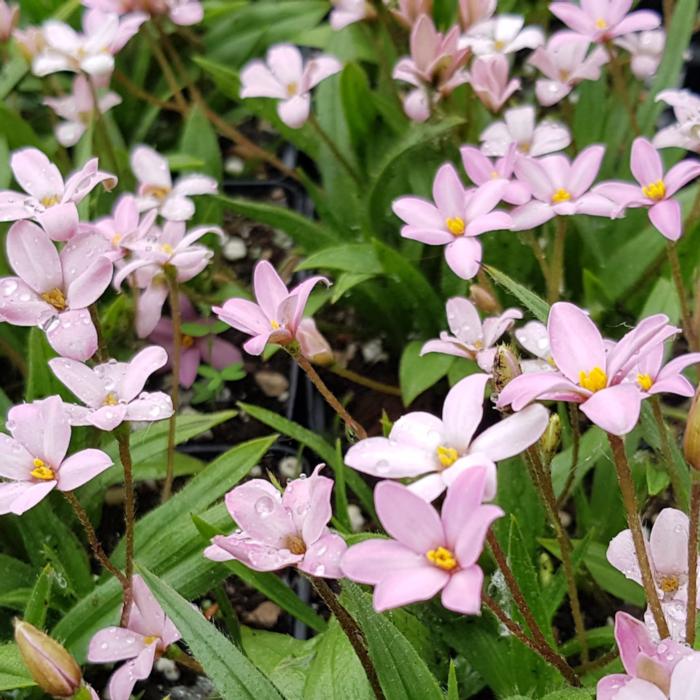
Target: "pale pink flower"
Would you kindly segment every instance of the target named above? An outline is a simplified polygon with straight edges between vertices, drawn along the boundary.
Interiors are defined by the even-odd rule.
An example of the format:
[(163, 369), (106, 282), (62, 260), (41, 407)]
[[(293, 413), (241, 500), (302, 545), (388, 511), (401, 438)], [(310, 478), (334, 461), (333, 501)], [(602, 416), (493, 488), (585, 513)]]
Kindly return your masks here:
[(114, 68), (114, 57), (138, 31), (142, 23), (147, 20), (147, 15), (142, 13), (134, 13), (122, 16), (93, 9), (83, 13), (81, 34), (65, 23), (57, 20), (47, 20), (42, 29), (44, 44), (42, 50), (35, 56), (32, 65), (32, 72), (39, 77), (62, 71), (81, 72), (98, 79), (104, 79), (111, 74)]
[(521, 84), (519, 79), (509, 79), (509, 69), (508, 60), (500, 54), (477, 57), (473, 62), (469, 74), (469, 81), (475, 93), (486, 107), (492, 112), (497, 113), (512, 95), (519, 89)]
[(7, 42), (12, 35), (19, 20), (19, 6), (15, 4), (9, 4), (4, 0), (0, 0), (0, 42)]
[(124, 421), (137, 421), (150, 422), (167, 418), (174, 413), (170, 397), (162, 392), (142, 392), (150, 375), (166, 363), (168, 354), (162, 347), (150, 346), (140, 351), (127, 363), (114, 360), (91, 367), (79, 362), (65, 358), (55, 358), (49, 361), (49, 365), (56, 376), (85, 406), (66, 404), (65, 409), (73, 426), (93, 425), (103, 431), (112, 431)]
[(411, 29), (422, 14), (431, 15), (432, 13), (433, 0), (399, 0), (397, 9), (391, 10), (393, 16), (406, 28)]
[(478, 148), (471, 146), (464, 146), (460, 148), (463, 166), (468, 176), (473, 183), (478, 186), (493, 180), (504, 181), (506, 185), (502, 198), (505, 202), (515, 205), (522, 205), (531, 199), (530, 188), (525, 184), (513, 178), (513, 172), (517, 153), (515, 144), (511, 144), (504, 156), (493, 161), (483, 154)]
[(187, 26), (199, 23), (203, 18), (203, 8), (199, 0), (83, 0), (83, 6), (121, 15), (136, 11), (147, 13), (152, 16), (167, 15), (173, 23), (182, 26)]
[(671, 678), (670, 694), (669, 696), (670, 700), (695, 700), (700, 694), (700, 655), (696, 652), (686, 656), (675, 666)]
[(300, 128), (308, 120), (311, 104), (311, 91), (318, 83), (342, 70), (342, 65), (336, 58), (320, 54), (305, 62), (298, 47), (286, 44), (279, 44), (268, 49), (265, 62), (258, 60), (251, 61), (241, 70), (241, 98), (267, 97), (279, 100), (277, 111), (280, 119), (291, 128)]
[(217, 194), (218, 187), (214, 178), (200, 174), (183, 175), (173, 184), (167, 159), (148, 146), (140, 145), (132, 151), (130, 159), (131, 168), (138, 182), (138, 194), (137, 203), (140, 211), (156, 209), (163, 218), (172, 221), (184, 221), (192, 218), (195, 212), (195, 205), (189, 197), (193, 195)]
[[(681, 511), (671, 508), (665, 508), (659, 514), (651, 530), (647, 546), (653, 577), (672, 639), (683, 642), (685, 638), (685, 626), (687, 599), (688, 567), (688, 537), (689, 529), (688, 516)], [(607, 550), (608, 561), (628, 578), (642, 585), (642, 578), (636, 553), (630, 530), (624, 530), (612, 539)], [(652, 615), (648, 609), (645, 619), (649, 627), (656, 630)]]
[(633, 143), (631, 153), (630, 168), (639, 185), (622, 182), (614, 182), (601, 183), (595, 190), (616, 203), (620, 209), (627, 207), (647, 207), (651, 224), (663, 235), (670, 240), (678, 240), (683, 232), (683, 222), (680, 202), (672, 197), (686, 184), (700, 176), (700, 160), (686, 159), (675, 165), (666, 173), (660, 156), (653, 144), (643, 137), (637, 137)]
[(383, 481), (376, 486), (374, 494), (375, 504), (379, 520), (391, 539), (369, 539), (349, 548), (341, 560), (342, 573), (349, 579), (374, 586), (373, 607), (379, 612), (430, 599), (440, 592), (442, 605), (446, 608), (462, 614), (475, 615), (480, 613), (483, 573), (478, 563), (487, 533), (493, 522), (505, 514), (498, 506), (481, 504), (487, 480), (486, 469), (476, 468), (462, 474), (448, 490), (441, 513), (403, 486), (395, 482)]
[(478, 273), (481, 260), (481, 245), (476, 238), (485, 232), (510, 228), (512, 221), (507, 213), (493, 210), (502, 198), (507, 186), (503, 180), (494, 180), (466, 192), (453, 165), (445, 163), (438, 171), (433, 183), (433, 203), (423, 198), (410, 196), (401, 197), (393, 202), (392, 207), (395, 214), (406, 223), (401, 230), (402, 237), (420, 241), (428, 245), (444, 245), (446, 261), (455, 274), (464, 279), (470, 279)]
[(503, 14), (482, 22), (470, 28), (460, 41), (460, 46), (468, 46), (476, 56), (490, 56), (496, 54), (509, 54), (525, 49), (534, 49), (544, 44), (545, 39), (543, 30), (538, 27), (524, 27), (524, 19), (521, 15)]
[(104, 237), (111, 247), (110, 258), (115, 261), (120, 261), (130, 251), (125, 246), (131, 242), (144, 238), (152, 228), (157, 216), (157, 210), (153, 209), (141, 216), (139, 210), (136, 198), (132, 195), (128, 194), (120, 197), (116, 203), (110, 216), (99, 219), (92, 225), (91, 230), (95, 231)]
[(656, 101), (662, 101), (673, 107), (676, 123), (661, 130), (654, 136), (653, 143), (656, 148), (677, 147), (700, 153), (700, 97), (687, 90), (666, 90), (659, 93), (656, 97)]
[(71, 436), (71, 427), (61, 399), (56, 395), (46, 399), (16, 406), (9, 410), (6, 426), (12, 437), (0, 432), (0, 476), (6, 480), (0, 484), (0, 514), (12, 513), (20, 515), (36, 505), (55, 488), (61, 491), (73, 491), (110, 467), (113, 463), (110, 457), (101, 450), (93, 449), (82, 450), (66, 458)]
[(7, 235), (7, 258), (17, 277), (5, 277), (0, 282), (0, 319), (14, 325), (40, 327), (45, 331), (50, 344), (59, 355), (82, 361), (89, 359), (97, 349), (97, 334), (90, 315), (89, 306), (96, 302), (109, 285), (112, 278), (112, 263), (106, 255), (109, 246), (100, 236), (88, 233), (77, 235), (63, 247), (60, 254), (43, 230), (31, 222), (22, 221), (13, 224)]
[(108, 689), (110, 700), (129, 700), (133, 689), (138, 681), (148, 678), (157, 659), (166, 651), (169, 646), (180, 639), (181, 635), (139, 575), (133, 575), (133, 593), (134, 597), (126, 627), (107, 627), (97, 632), (90, 641), (87, 656), (90, 663), (111, 663), (126, 660), (126, 663), (116, 670), (110, 678)]
[(240, 529), (228, 536), (215, 536), (203, 554), (214, 561), (238, 560), (256, 571), (274, 571), (293, 565), (305, 573), (324, 578), (341, 578), (339, 562), (347, 547), (343, 538), (331, 532), (327, 525), (333, 515), (330, 500), (334, 481), (319, 474), (324, 465), (316, 466), (312, 475), (291, 481), (282, 494), (270, 482), (260, 479), (253, 479), (235, 488), (226, 495), (225, 502), (230, 515)]
[[(186, 335), (181, 335), (181, 349), (179, 383), (185, 388), (189, 388), (194, 384), (199, 366), (203, 363), (210, 364), (215, 370), (222, 370), (231, 365), (242, 361), (241, 353), (236, 346), (213, 333), (197, 337)], [(149, 340), (162, 346), (167, 353), (168, 360), (164, 368), (170, 367), (170, 358), (173, 352), (174, 342), (173, 324), (171, 319), (163, 317), (157, 323), (153, 331), (149, 336)], [(180, 294), (180, 307), (183, 323), (196, 323), (200, 325), (211, 325), (213, 320), (200, 318), (194, 307), (185, 295)]]
[(554, 34), (548, 41), (546, 47), (538, 47), (527, 61), (533, 65), (544, 75), (546, 79), (538, 79), (536, 83), (536, 96), (541, 105), (548, 107), (557, 103), (569, 94), (575, 85), (585, 80), (599, 80), (601, 73), (601, 67), (609, 61), (608, 53), (603, 47), (597, 46), (589, 53), (590, 39), (570, 31), (562, 31)]
[(700, 353), (690, 353), (679, 356), (664, 365), (664, 346), (660, 344), (642, 357), (637, 365), (633, 368), (628, 376), (629, 382), (636, 382), (645, 393), (650, 395), (662, 393), (671, 393), (687, 397), (692, 397), (696, 391), (689, 381), (682, 373), (686, 368), (694, 364), (700, 363)]
[(605, 151), (605, 146), (595, 145), (585, 149), (571, 162), (564, 156), (558, 154), (537, 159), (522, 156), (515, 161), (515, 172), (517, 177), (527, 185), (532, 193), (532, 200), (512, 211), (512, 229), (517, 231), (532, 229), (557, 216), (565, 216), (579, 214), (610, 217), (615, 216), (618, 208), (608, 197), (589, 191), (600, 168)]
[(459, 17), (462, 30), (466, 31), (491, 17), (496, 10), (497, 0), (458, 0)]
[(557, 371), (536, 371), (523, 374), (510, 381), (500, 394), (497, 404), (501, 408), (509, 405), (517, 412), (536, 399), (578, 403), (588, 418), (604, 430), (615, 435), (623, 435), (631, 431), (638, 421), (642, 400), (647, 397), (638, 384), (627, 381), (630, 371), (654, 348), (680, 330), (668, 324), (668, 317), (659, 314), (645, 318), (618, 342), (606, 344), (595, 325), (583, 310), (567, 302), (558, 302), (551, 306), (547, 328), (552, 357)]
[(329, 21), (332, 28), (336, 31), (359, 21), (372, 18), (377, 14), (371, 4), (366, 0), (331, 0), (333, 8), (330, 14)]
[[(74, 79), (71, 94), (60, 97), (50, 97), (44, 98), (44, 104), (50, 107), (64, 121), (57, 124), (54, 129), (57, 140), (62, 146), (69, 147), (75, 145), (85, 132), (94, 117), (94, 102), (88, 79), (83, 75), (79, 75)], [(121, 103), (121, 97), (113, 92), (107, 92), (99, 98), (98, 109), (100, 114), (104, 114), (113, 107)]]
[(660, 18), (657, 13), (647, 10), (641, 10), (629, 13), (632, 6), (632, 0), (582, 0), (581, 5), (570, 2), (551, 2), (549, 8), (552, 13), (572, 30), (587, 37), (598, 43), (603, 43), (617, 37), (635, 32), (656, 29), (660, 24)]
[(661, 28), (656, 30), (645, 31), (634, 34), (629, 34), (615, 40), (615, 45), (629, 52), (631, 58), (630, 67), (634, 75), (641, 80), (650, 79), (655, 75), (663, 55), (666, 41), (666, 35), (664, 30)]
[(531, 106), (526, 106), (506, 110), (504, 114), (504, 121), (494, 122), (481, 133), (480, 138), (482, 152), (488, 156), (505, 156), (511, 144), (515, 144), (519, 153), (536, 157), (562, 150), (570, 145), (571, 137), (567, 128), (561, 123), (550, 120), (544, 120), (538, 124), (535, 123), (535, 109)]
[(546, 326), (538, 321), (530, 321), (523, 326), (515, 329), (514, 334), (519, 344), (526, 350), (537, 358), (533, 360), (529, 359), (520, 360), (521, 368), (523, 372), (539, 371), (548, 371), (554, 369), (554, 361), (551, 355), (549, 338)]
[(459, 297), (453, 297), (447, 301), (446, 312), (449, 328), (453, 335), (443, 331), (438, 339), (426, 341), (421, 350), (421, 355), (432, 352), (448, 354), (475, 360), (482, 370), (490, 374), (493, 368), (497, 340), (512, 327), (514, 320), (522, 318), (522, 313), (517, 309), (508, 309), (502, 314), (481, 320), (475, 306), (469, 300)]
[[(669, 639), (660, 642), (653, 640), (645, 624), (624, 612), (618, 612), (615, 617), (615, 625), (614, 632), (625, 674), (611, 674), (604, 677), (598, 682), (596, 690), (596, 700), (666, 700), (673, 685), (672, 678), (674, 671), (685, 659), (698, 656), (690, 648)], [(692, 695), (670, 693), (673, 700), (690, 699)], [(680, 673), (685, 677), (685, 670)]]
[(483, 417), (484, 391), (490, 376), (486, 374), (473, 374), (459, 381), (449, 392), (443, 405), (442, 419), (425, 412), (410, 412), (395, 422), (388, 437), (370, 437), (351, 446), (344, 460), (349, 467), (373, 476), (392, 479), (422, 477), (410, 485), (409, 489), (427, 501), (435, 500), (463, 471), (482, 466), (485, 470), (485, 499), (490, 500), (496, 494), (496, 472), (494, 462), (516, 455), (535, 443), (545, 430), (549, 419), (548, 411), (538, 404), (522, 412), (508, 417), (473, 437)]
[(298, 326), (296, 333), (296, 338), (299, 342), (302, 355), (314, 363), (322, 365), (332, 364), (334, 361), (334, 355), (331, 347), (326, 338), (321, 334), (312, 318), (303, 318)]
[(100, 183), (109, 191), (116, 185), (117, 180), (114, 175), (99, 171), (97, 158), (90, 159), (82, 168), (71, 175), (65, 183), (58, 168), (48, 159), (44, 153), (34, 148), (26, 148), (14, 152), (10, 160), (10, 167), (17, 182), (25, 192), (0, 191), (0, 221), (14, 221), (24, 219), (33, 219), (39, 222), (53, 240), (67, 240), (77, 232), (79, 219), (76, 205), (83, 199)]
[(213, 311), (220, 319), (238, 330), (253, 336), (243, 347), (247, 353), (260, 356), (268, 342), (285, 345), (294, 340), (309, 296), (314, 286), (320, 282), (331, 284), (325, 277), (317, 276), (308, 278), (289, 291), (270, 262), (262, 261), (255, 266), (253, 281), (253, 289), (257, 303), (241, 298), (228, 299), (221, 307), (213, 307)]
[(45, 47), (45, 43), (42, 29), (39, 27), (29, 26), (23, 29), (17, 28), (13, 30), (12, 37), (26, 60), (29, 64), (37, 54)]

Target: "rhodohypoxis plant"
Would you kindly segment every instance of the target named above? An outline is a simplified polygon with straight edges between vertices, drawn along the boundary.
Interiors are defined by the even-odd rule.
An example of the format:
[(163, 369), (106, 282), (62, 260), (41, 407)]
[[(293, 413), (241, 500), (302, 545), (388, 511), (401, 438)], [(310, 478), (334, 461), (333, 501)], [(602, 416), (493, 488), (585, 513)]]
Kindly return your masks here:
[(494, 113), (498, 112), (507, 101), (520, 87), (520, 81), (516, 79), (509, 80), (509, 68), (507, 60), (504, 56), (498, 54), (479, 57), (472, 63), (469, 76), (471, 87), (485, 106)]
[(511, 144), (504, 156), (494, 160), (490, 159), (474, 146), (464, 146), (460, 149), (460, 153), (465, 171), (472, 182), (476, 185), (481, 185), (493, 180), (503, 180), (506, 184), (502, 197), (503, 201), (515, 205), (525, 204), (531, 197), (530, 189), (526, 184), (514, 179), (514, 166), (517, 155), (515, 144)]
[(635, 76), (640, 79), (650, 79), (654, 77), (664, 53), (666, 34), (662, 28), (657, 30), (645, 31), (634, 34), (628, 34), (615, 40), (615, 45), (624, 49), (631, 55), (630, 67)]
[(376, 14), (371, 5), (365, 0), (332, 0), (333, 9), (330, 14), (329, 20), (331, 27), (335, 30), (339, 30), (353, 23), (374, 17)]
[(653, 139), (653, 143), (657, 148), (678, 147), (691, 151), (700, 152), (700, 97), (687, 90), (664, 90), (657, 95), (656, 100), (664, 102), (673, 108), (676, 123), (670, 125), (657, 132)]
[(503, 14), (491, 19), (481, 22), (470, 29), (463, 38), (461, 43), (469, 47), (474, 54), (478, 56), (514, 53), (523, 49), (534, 49), (544, 43), (544, 32), (538, 27), (524, 27), (524, 19), (521, 15)]
[(135, 11), (144, 12), (155, 16), (167, 14), (168, 18), (176, 25), (189, 26), (201, 22), (203, 15), (203, 8), (199, 0), (162, 0), (155, 2), (151, 0), (83, 0), (84, 6), (122, 15)]

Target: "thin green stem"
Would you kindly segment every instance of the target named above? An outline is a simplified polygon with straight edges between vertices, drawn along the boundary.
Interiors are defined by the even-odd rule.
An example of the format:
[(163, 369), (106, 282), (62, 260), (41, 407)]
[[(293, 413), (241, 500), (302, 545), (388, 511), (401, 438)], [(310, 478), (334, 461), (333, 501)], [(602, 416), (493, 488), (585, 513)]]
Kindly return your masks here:
[(163, 75), (172, 93), (176, 104), (180, 112), (185, 115), (189, 113), (189, 105), (181, 90), (176, 77), (162, 49), (158, 40), (149, 29), (145, 33), (150, 47), (163, 73)]
[(689, 520), (688, 557), (688, 578), (687, 601), (686, 632), (686, 642), (692, 649), (696, 638), (697, 593), (698, 534), (698, 524), (700, 516), (700, 474), (694, 469), (692, 473), (693, 480), (691, 491), (691, 496)]
[(169, 299), (173, 332), (173, 345), (171, 361), (172, 365), (172, 374), (171, 397), (173, 408), (173, 413), (169, 420), (167, 451), (166, 476), (161, 495), (161, 502), (167, 501), (171, 497), (174, 475), (174, 465), (177, 412), (179, 408), (180, 369), (181, 363), (182, 339), (181, 328), (182, 322), (177, 274), (175, 269), (169, 266), (164, 269), (169, 291)]
[(658, 395), (653, 395), (651, 401), (653, 413), (656, 422), (660, 437), (661, 447), (661, 453), (669, 475), (674, 495), (675, 502), (678, 507), (685, 510), (687, 505), (682, 496), (683, 492), (680, 475), (674, 460), (668, 433), (668, 429), (665, 423), (660, 399)]
[(668, 260), (670, 265), (673, 280), (679, 300), (681, 309), (681, 320), (684, 334), (689, 345), (693, 351), (698, 351), (698, 342), (694, 331), (691, 312), (689, 307), (687, 295), (683, 280), (680, 262), (678, 255), (676, 242), (672, 241), (667, 241), (666, 247)]
[(328, 147), (336, 159), (358, 186), (359, 188), (363, 188), (363, 181), (360, 175), (340, 151), (337, 145), (321, 126), (313, 112), (310, 112), (308, 122), (317, 133), (321, 139)]
[(567, 222), (565, 216), (557, 217), (555, 234), (553, 243), (552, 260), (549, 273), (547, 301), (552, 304), (559, 300), (562, 289), (564, 277), (564, 265), (565, 243)]
[(605, 46), (608, 54), (609, 60), (608, 64), (613, 83), (613, 87), (614, 91), (623, 104), (628, 114), (630, 124), (635, 136), (639, 136), (641, 133), (634, 107), (630, 101), (628, 89), (624, 74), (623, 66), (620, 60), (618, 52), (611, 42), (607, 42)]
[(401, 392), (400, 388), (395, 386), (376, 381), (353, 371), (347, 368), (341, 367), (339, 364), (329, 365), (328, 370), (335, 374), (356, 384), (366, 387), (375, 391), (395, 396), (401, 396)]
[(128, 423), (123, 423), (115, 432), (118, 444), (119, 453), (123, 468), (125, 491), (124, 511), (125, 529), (125, 572), (127, 584), (124, 594), (124, 601), (121, 618), (121, 625), (126, 626), (133, 601), (134, 538), (135, 514), (135, 494), (133, 474), (133, 466), (130, 448), (130, 427)]
[(559, 509), (567, 500), (575, 479), (578, 463), (580, 448), (581, 433), (580, 428), (580, 419), (577, 404), (571, 403), (569, 406), (569, 414), (572, 433), (572, 459), (567, 479), (563, 488), (561, 494), (557, 500), (557, 509)]
[(99, 99), (96, 87), (91, 76), (86, 76), (93, 102), (92, 118), (98, 133), (102, 142), (102, 146), (106, 152), (112, 169), (117, 176), (121, 177), (120, 166), (109, 135), (103, 115), (99, 107)]

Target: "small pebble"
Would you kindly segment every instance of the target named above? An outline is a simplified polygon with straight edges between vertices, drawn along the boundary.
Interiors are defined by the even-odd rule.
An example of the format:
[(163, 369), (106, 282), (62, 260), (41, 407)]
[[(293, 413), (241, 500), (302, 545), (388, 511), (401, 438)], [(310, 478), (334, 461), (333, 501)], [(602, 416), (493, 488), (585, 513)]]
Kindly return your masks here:
[(245, 258), (247, 254), (247, 248), (245, 243), (241, 238), (235, 237), (230, 237), (224, 244), (222, 248), (222, 253), (224, 258), (230, 261), (236, 261)]
[(349, 504), (347, 510), (349, 520), (353, 532), (359, 532), (364, 528), (366, 521), (359, 507), (355, 504)]
[(280, 398), (288, 391), (289, 383), (288, 378), (278, 372), (266, 370), (260, 370), (253, 376), (256, 382), (266, 396), (276, 398)]
[(244, 614), (244, 621), (248, 624), (255, 625), (267, 629), (274, 627), (281, 613), (281, 609), (275, 604), (269, 601), (264, 601), (252, 611)]
[(294, 456), (288, 456), (281, 459), (278, 466), (279, 472), (282, 477), (289, 478), (294, 478), (299, 474), (300, 470), (299, 460)]

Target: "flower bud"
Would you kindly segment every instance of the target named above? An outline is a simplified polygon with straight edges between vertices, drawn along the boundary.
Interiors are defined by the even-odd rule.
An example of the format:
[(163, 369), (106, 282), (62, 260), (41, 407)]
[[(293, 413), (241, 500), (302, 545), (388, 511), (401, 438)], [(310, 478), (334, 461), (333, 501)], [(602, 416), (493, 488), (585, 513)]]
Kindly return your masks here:
[(322, 366), (331, 364), (335, 361), (332, 350), (328, 342), (318, 330), (313, 319), (309, 318), (305, 318), (300, 322), (296, 332), (296, 338), (300, 345), (302, 355), (315, 364), (322, 365)]
[(684, 436), (683, 446), (685, 458), (689, 465), (696, 470), (700, 470), (700, 391), (695, 396), (688, 414)]
[(15, 639), (23, 661), (33, 679), (42, 690), (47, 694), (57, 698), (70, 698), (79, 690), (82, 684), (82, 675), (80, 667), (70, 653), (61, 645), (46, 634), (27, 622), (16, 619), (14, 621)]
[(544, 453), (547, 462), (549, 462), (558, 449), (561, 435), (561, 422), (558, 414), (555, 413), (550, 415), (549, 422), (545, 430), (540, 439), (540, 445)]
[(479, 311), (485, 314), (492, 314), (497, 313), (500, 309), (500, 305), (490, 292), (477, 284), (472, 284), (469, 291), (469, 297)]
[(511, 380), (522, 373), (518, 358), (513, 348), (507, 345), (498, 345), (494, 358), (493, 373), (493, 381), (495, 392), (500, 393)]

